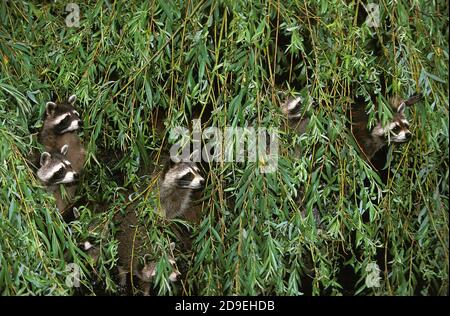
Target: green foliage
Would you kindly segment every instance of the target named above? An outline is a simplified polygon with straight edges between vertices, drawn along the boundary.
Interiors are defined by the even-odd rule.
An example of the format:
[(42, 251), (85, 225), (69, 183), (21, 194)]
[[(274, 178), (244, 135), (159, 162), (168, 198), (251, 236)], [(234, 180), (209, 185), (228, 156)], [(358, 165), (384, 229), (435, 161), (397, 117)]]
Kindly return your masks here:
[[(282, 127), (283, 119), (278, 108), (277, 92), (283, 88), (311, 95), (319, 105), (307, 110), (311, 118), (306, 135), (297, 137), (287, 130), (281, 131), (278, 167), (275, 173), (261, 174), (257, 162), (210, 163), (201, 221), (193, 227), (193, 252), (177, 251), (179, 264), (187, 266), (181, 285), (169, 284), (163, 276), (170, 274), (167, 245), (174, 238), (173, 227), (187, 224), (179, 221), (168, 223), (150, 215), (148, 237), (162, 255), (154, 288), (156, 294), (243, 295), (357, 294), (362, 295), (448, 295), (448, 182), (449, 178), (448, 157), (448, 22), (446, 1), (405, 0), (380, 2), (380, 28), (367, 27), (362, 2), (337, 0), (283, 1), (99, 1), (78, 2), (81, 14), (80, 27), (66, 27), (65, 3), (6, 1), (0, 2), (0, 234), (0, 294), (5, 295), (71, 295), (77, 291), (66, 283), (68, 263), (78, 263), (82, 272), (83, 295), (97, 293), (93, 281), (100, 282), (109, 294), (117, 293), (117, 279), (113, 276), (118, 254), (113, 215), (127, 207), (128, 188), (147, 187), (143, 202), (137, 207), (141, 214), (150, 214), (155, 205), (148, 192), (155, 188), (140, 178), (154, 161), (154, 155), (167, 145), (168, 133), (160, 135), (154, 124), (156, 113), (166, 113), (165, 127), (188, 126), (195, 113), (200, 113), (204, 125), (221, 127), (230, 126)], [(41, 150), (35, 136), (41, 126), (46, 101), (65, 98), (74, 93), (79, 97), (77, 103), (84, 122), (82, 137), (88, 153), (79, 199), (87, 202), (79, 208), (80, 219), (65, 225), (55, 209), (54, 201), (34, 176), (32, 153)], [(371, 127), (377, 118), (386, 123), (391, 115), (382, 99), (391, 94), (406, 96), (422, 90), (426, 99), (407, 111), (415, 137), (404, 145), (389, 148), (386, 185), (360, 155), (346, 120), (353, 89), (363, 96), (377, 95), (380, 106), (367, 101)], [(80, 251), (79, 242), (93, 237), (102, 250), (97, 264)], [(380, 287), (367, 287), (365, 282), (371, 262), (381, 265)], [(294, 156), (293, 146), (303, 149), (300, 157)], [(115, 175), (125, 174), (124, 184)], [(313, 215), (320, 212), (321, 224)]]

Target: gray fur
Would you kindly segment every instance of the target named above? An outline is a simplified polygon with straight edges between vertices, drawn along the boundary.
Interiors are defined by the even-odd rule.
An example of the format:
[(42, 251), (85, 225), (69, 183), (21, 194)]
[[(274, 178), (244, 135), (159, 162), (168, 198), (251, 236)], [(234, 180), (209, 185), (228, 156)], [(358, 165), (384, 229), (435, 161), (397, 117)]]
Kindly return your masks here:
[(297, 97), (295, 98), (291, 97), (287, 97), (281, 105), (281, 109), (283, 113), (286, 117), (288, 122), (288, 127), (294, 130), (299, 136), (305, 133), (307, 126), (309, 122), (309, 117), (304, 115), (303, 110), (304, 112), (305, 100), (301, 97)]
[[(38, 178), (45, 184), (48, 191), (53, 193), (56, 200), (57, 207), (63, 214), (68, 204), (68, 200), (62, 197), (58, 186), (61, 184), (66, 184), (66, 185), (75, 183), (78, 179), (79, 175), (73, 168), (72, 164), (68, 160), (66, 156), (70, 146), (64, 145), (60, 151), (44, 152), (41, 154), (40, 167), (37, 171)], [(67, 194), (70, 201), (75, 195), (76, 187), (71, 185), (72, 186), (66, 187)], [(54, 176), (57, 172), (61, 172), (61, 176), (55, 179)]]
[[(43, 127), (39, 135), (39, 140), (44, 146), (46, 151), (58, 150), (67, 144), (69, 149), (66, 155), (68, 160), (71, 162), (75, 171), (79, 173), (81, 172), (85, 161), (85, 150), (77, 133), (81, 126), (81, 121), (78, 114), (73, 106), (77, 96), (72, 95), (67, 102), (58, 103), (52, 102), (47, 102), (46, 107), (46, 117), (44, 121)], [(57, 124), (66, 117), (69, 119), (68, 128), (62, 131), (57, 130)]]
[[(76, 100), (76, 96), (72, 95), (67, 102), (46, 102), (46, 115), (42, 129), (39, 135), (39, 140), (44, 146), (47, 154), (41, 155), (41, 166), (43, 160), (48, 159), (47, 153), (51, 152), (60, 152), (64, 156), (64, 160), (68, 161), (74, 174), (78, 177), (83, 168), (85, 160), (85, 150), (77, 133), (81, 126), (81, 121), (78, 113), (73, 106)], [(69, 182), (70, 177), (63, 182), (57, 183), (46, 183), (52, 170), (47, 165), (44, 169), (42, 165), (37, 175), (47, 186), (48, 191), (53, 192), (58, 209), (63, 213), (75, 196), (76, 189), (76, 185), (67, 186), (67, 184), (75, 183), (76, 178)], [(62, 198), (58, 185), (61, 183), (66, 184), (67, 198)], [(57, 126), (64, 121), (64, 127)]]
[[(200, 171), (195, 163), (187, 162), (181, 162), (174, 165), (162, 174), (159, 184), (160, 197), (161, 205), (167, 218), (171, 219), (182, 215), (189, 211), (192, 206), (193, 198), (193, 194), (195, 190), (202, 188), (205, 180), (200, 174)], [(184, 182), (182, 178), (188, 174), (192, 175), (192, 180)]]

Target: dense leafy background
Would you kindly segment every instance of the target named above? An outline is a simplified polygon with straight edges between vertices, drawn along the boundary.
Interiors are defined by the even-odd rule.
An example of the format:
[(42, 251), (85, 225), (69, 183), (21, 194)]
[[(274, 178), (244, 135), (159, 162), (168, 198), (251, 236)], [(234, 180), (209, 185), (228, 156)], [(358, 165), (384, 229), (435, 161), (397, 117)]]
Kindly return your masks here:
[[(40, 294), (75, 294), (75, 290), (65, 284), (67, 264), (74, 262), (83, 267), (83, 294), (118, 293), (114, 273), (117, 251), (112, 213), (125, 208), (126, 190), (143, 188), (142, 176), (160, 149), (167, 146), (168, 135), (158, 133), (155, 123), (156, 113), (165, 113), (165, 132), (172, 126), (188, 125), (195, 113), (207, 126), (283, 126), (277, 93), (280, 89), (307, 93), (318, 101), (318, 106), (307, 110), (312, 119), (306, 136), (299, 138), (286, 131), (280, 135), (280, 155), (277, 173), (262, 175), (255, 163), (213, 163), (204, 170), (209, 172), (201, 222), (192, 227), (194, 244), (191, 253), (177, 247), (178, 264), (185, 267), (182, 282), (175, 285), (163, 281), (168, 272), (167, 261), (161, 259), (155, 294), (222, 294), (333, 295), (346, 294), (377, 295), (448, 294), (448, 246), (448, 1), (416, 0), (380, 1), (381, 27), (371, 29), (364, 23), (366, 14), (360, 1), (326, 0), (292, 1), (100, 1), (77, 2), (81, 11), (81, 25), (77, 28), (66, 27), (64, 1), (0, 1), (0, 237), (0, 294), (5, 295)], [(82, 138), (89, 153), (79, 197), (85, 204), (79, 207), (81, 218), (66, 226), (59, 217), (52, 198), (34, 177), (32, 153), (41, 149), (36, 140), (46, 101), (65, 98), (75, 92), (84, 123)], [(346, 112), (356, 91), (361, 95), (398, 93), (403, 97), (422, 90), (426, 99), (407, 111), (415, 137), (408, 143), (388, 151), (387, 182), (383, 183), (360, 155), (347, 125)], [(167, 223), (155, 217), (149, 237), (163, 254), (172, 237), (172, 228), (183, 223)], [(78, 243), (90, 237), (101, 249), (101, 260), (95, 265), (79, 250)], [(367, 266), (376, 261), (382, 269), (380, 288), (366, 288)], [(369, 102), (367, 108), (372, 119), (388, 120), (390, 112)], [(295, 188), (303, 188), (301, 209), (296, 206)], [(294, 156), (293, 145), (302, 147), (302, 156)], [(317, 224), (312, 210), (319, 211), (322, 222)]]

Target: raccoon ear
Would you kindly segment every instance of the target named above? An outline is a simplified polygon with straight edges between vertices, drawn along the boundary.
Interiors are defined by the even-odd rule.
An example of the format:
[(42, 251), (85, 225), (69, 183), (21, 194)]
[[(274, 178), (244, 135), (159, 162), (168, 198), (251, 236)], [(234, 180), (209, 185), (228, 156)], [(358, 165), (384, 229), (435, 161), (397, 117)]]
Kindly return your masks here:
[(63, 146), (62, 146), (61, 150), (61, 154), (65, 156), (67, 154), (69, 146), (66, 144)]
[(55, 110), (57, 106), (56, 103), (50, 101), (46, 103), (46, 113), (47, 115), (51, 115)]
[(72, 105), (74, 104), (77, 98), (76, 95), (71, 95), (68, 100), (68, 102)]
[(48, 152), (44, 152), (41, 154), (40, 161), (40, 165), (43, 166), (50, 160), (51, 156)]
[(397, 113), (403, 114), (403, 113), (405, 109), (405, 102), (402, 102), (397, 109)]

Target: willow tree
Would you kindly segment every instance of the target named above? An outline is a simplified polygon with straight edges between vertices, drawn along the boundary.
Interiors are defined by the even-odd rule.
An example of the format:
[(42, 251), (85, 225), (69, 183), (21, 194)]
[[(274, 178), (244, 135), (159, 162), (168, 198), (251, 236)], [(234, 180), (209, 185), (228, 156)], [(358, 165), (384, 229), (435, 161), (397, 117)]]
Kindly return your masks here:
[[(148, 239), (163, 255), (169, 242), (178, 240), (175, 230), (188, 226), (193, 248), (176, 247), (177, 263), (183, 273), (182, 280), (174, 285), (165, 281), (167, 262), (162, 254), (153, 290), (155, 294), (246, 295), (341, 295), (427, 295), (448, 293), (448, 56), (448, 2), (417, 0), (382, 1), (375, 7), (364, 6), (360, 1), (325, 0), (297, 1), (102, 1), (78, 2), (69, 6), (60, 2), (6, 1), (0, 2), (0, 162), (0, 294), (5, 295), (42, 294), (120, 294), (115, 273), (117, 258), (116, 226), (112, 217), (128, 205), (130, 192), (141, 192), (137, 210), (141, 215), (150, 214), (157, 203), (153, 179), (148, 172), (173, 142), (169, 131), (176, 126), (191, 126), (193, 117), (202, 119), (202, 127), (248, 127), (277, 129), (279, 148), (276, 171), (262, 174), (260, 161), (215, 161), (201, 164), (207, 178), (199, 224), (165, 220), (157, 216), (147, 217)], [(78, 194), (78, 220), (64, 224), (55, 207), (53, 198), (37, 180), (35, 155), (43, 150), (37, 139), (47, 101), (65, 98), (76, 93), (84, 124), (82, 138), (89, 152)], [(378, 170), (365, 160), (349, 128), (348, 112), (355, 96), (365, 97), (370, 128), (378, 119), (386, 123), (392, 115), (385, 101), (392, 94), (407, 96), (417, 92), (424, 93), (424, 100), (407, 111), (414, 137), (402, 146), (390, 146)], [(310, 118), (306, 133), (300, 137), (284, 127), (285, 120), (280, 110), (280, 92), (313, 98), (315, 106), (307, 107), (304, 114)], [(95, 263), (79, 246), (86, 239), (100, 248), (100, 259)], [(71, 282), (75, 266), (80, 274), (80, 288)]]

